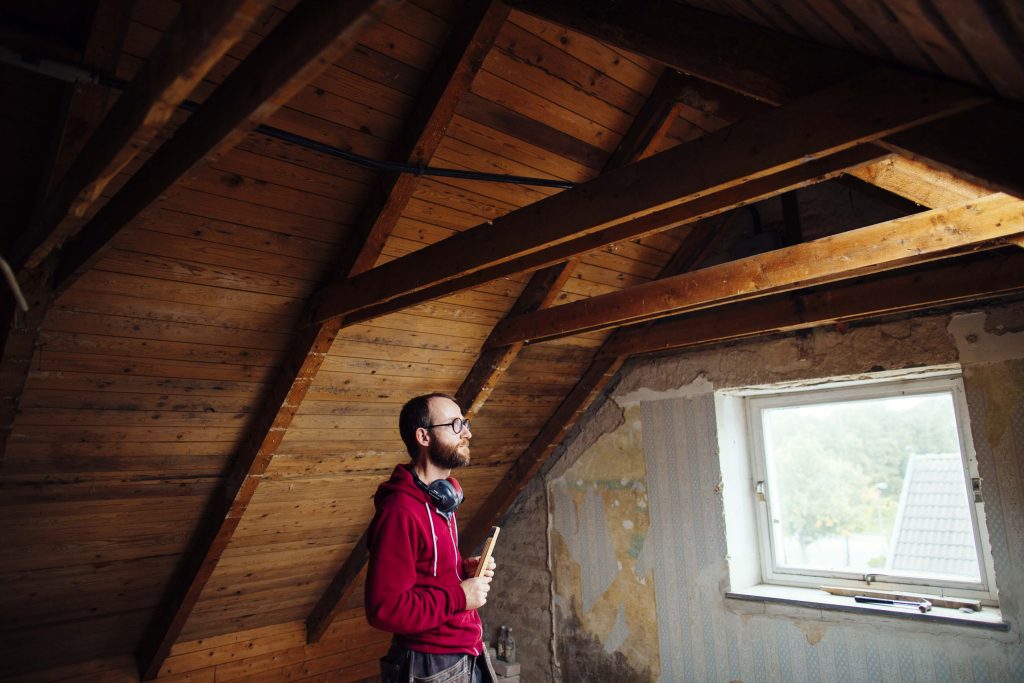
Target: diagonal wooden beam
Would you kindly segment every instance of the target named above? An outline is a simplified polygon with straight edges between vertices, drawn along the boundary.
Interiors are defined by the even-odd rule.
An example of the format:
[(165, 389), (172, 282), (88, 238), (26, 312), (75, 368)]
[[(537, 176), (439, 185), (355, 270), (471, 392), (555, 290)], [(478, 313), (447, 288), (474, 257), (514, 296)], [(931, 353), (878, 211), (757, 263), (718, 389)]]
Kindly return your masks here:
[(104, 189), (152, 140), (176, 112), (177, 108), (229, 50), (239, 42), (270, 4), (270, 0), (234, 0), (212, 3), (201, 0), (184, 1), (176, 19), (129, 86), (122, 94), (48, 198), (43, 212), (19, 238), (8, 260), (15, 271), (36, 266), (78, 226), (76, 220), (85, 217), (99, 199)]
[[(614, 377), (628, 356), (604, 353), (604, 349), (615, 339), (617, 333), (608, 338), (598, 351), (587, 370), (548, 420), (526, 450), (521, 455), (488, 497), (463, 534), (464, 548), (467, 552), (481, 542), (489, 529), (506, 511), (596, 398)], [(659, 274), (659, 279), (691, 270), (705, 258), (719, 238), (724, 234), (736, 212), (708, 218), (693, 226), (674, 255), (663, 267)]]
[(777, 194), (827, 180), (889, 156), (872, 146), (864, 145), (816, 160), (718, 192), (713, 192), (696, 198), (686, 203), (608, 228), (569, 239), (465, 275), (458, 276), (362, 309), (345, 316), (345, 324), (354, 324), (505, 276), (555, 264), (618, 242), (692, 223)]
[[(97, 215), (71, 248), (71, 256), (61, 262), (60, 282), (65, 287), (103, 251), (108, 240), (194, 164), (226, 151), (306, 84), (351, 49), (362, 30), (375, 21), (388, 3), (378, 0), (345, 3), (305, 0), (241, 63), (204, 104)], [(275, 450), (334, 339), (336, 324), (300, 330), (282, 371), (268, 393), (221, 489), (211, 500), (179, 565), (154, 616), (140, 640), (137, 654), (142, 678), (155, 678), (237, 527)]]
[[(687, 80), (671, 69), (664, 69), (651, 93), (614, 152), (605, 163), (601, 173), (620, 167), (649, 155), (650, 151), (662, 143), (671, 125), (678, 116), (681, 97)], [(506, 346), (490, 348), (480, 354), (455, 395), (456, 401), (468, 415), (477, 414), (522, 348), (521, 342)], [(566, 261), (549, 266), (535, 272), (506, 317), (519, 315), (550, 306), (576, 267), (579, 259), (571, 258)]]
[(1024, 254), (1001, 254), (962, 263), (960, 259), (916, 269), (877, 276), (862, 282), (842, 283), (806, 293), (772, 297), (710, 309), (653, 325), (641, 329), (621, 328), (601, 349), (601, 356), (622, 356), (682, 349), (774, 333), (794, 331), (838, 323), (996, 297), (1024, 290)]
[(965, 249), (991, 248), (991, 242), (1024, 233), (1024, 201), (998, 194), (950, 207), (929, 211), (757, 255), (616, 292), (525, 315), (499, 323), (491, 337), (491, 344), (508, 344), (520, 341), (539, 341), (706, 308), (941, 258)]
[[(768, 104), (780, 105), (831, 83), (877, 67), (878, 63), (861, 56), (796, 39), (746, 22), (697, 9), (669, 0), (640, 0), (619, 5), (606, 12), (589, 12), (570, 0), (508, 0), (516, 8), (614, 46), (643, 55), (688, 74), (731, 89)], [(946, 126), (927, 127), (892, 142), (890, 149), (924, 160), (992, 189), (1024, 197), (1024, 186), (1017, 161), (1024, 150), (1020, 105), (1001, 103), (949, 121)]]
[[(613, 171), (598, 178), (393, 261), (319, 292), (315, 319), (321, 321), (340, 316), (531, 254), (581, 235), (596, 233), (698, 200), (713, 192), (722, 192), (794, 167), (977, 105), (981, 101), (975, 92), (956, 85), (883, 69), (848, 81), (776, 109), (768, 110), (728, 128)], [(605, 244), (624, 239), (620, 234)]]
[[(415, 111), (408, 122), (392, 157), (408, 163), (428, 163), (438, 148), (459, 101), (468, 91), (474, 78), (507, 18), (509, 8), (497, 0), (475, 0), (466, 6), (440, 54)], [(396, 178), (382, 178), (360, 218), (353, 244), (348, 248), (352, 255), (341, 262), (342, 271), (353, 275), (366, 271), (377, 261), (387, 238), (402, 214), (415, 188), (416, 177), (406, 175)], [(307, 642), (318, 642), (333, 620), (339, 608), (356, 584), (365, 566), (367, 554), (367, 537), (364, 533), (307, 618)], [(334, 337), (340, 327), (340, 321), (332, 320), (315, 326)]]
[(323, 0), (303, 0), (281, 22), (178, 129), (103, 207), (62, 250), (56, 276), (56, 294), (64, 291), (103, 254), (114, 237), (173, 184), (197, 165), (211, 163), (246, 137), (253, 128), (266, 120), (314, 78), (349, 50), (362, 29), (376, 21), (386, 7), (396, 0), (362, 0), (340, 3)]

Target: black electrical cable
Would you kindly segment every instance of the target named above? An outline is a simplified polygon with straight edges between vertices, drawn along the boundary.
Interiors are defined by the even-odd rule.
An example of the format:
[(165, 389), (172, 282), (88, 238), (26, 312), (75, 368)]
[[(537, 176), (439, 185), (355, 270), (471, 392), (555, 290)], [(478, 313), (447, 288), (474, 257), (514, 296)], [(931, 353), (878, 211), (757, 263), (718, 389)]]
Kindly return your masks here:
[[(254, 132), (372, 169), (383, 172), (433, 176), (533, 186), (572, 189), (576, 185), (569, 181), (500, 174), (404, 164), (377, 160), (288, 132), (274, 127), (260, 124), (254, 128)], [(118, 89), (123, 91), (128, 85), (127, 81), (113, 77), (94, 73), (94, 77), (99, 84)], [(187, 100), (180, 103), (179, 108), (190, 113), (196, 112), (201, 106), (197, 103)]]

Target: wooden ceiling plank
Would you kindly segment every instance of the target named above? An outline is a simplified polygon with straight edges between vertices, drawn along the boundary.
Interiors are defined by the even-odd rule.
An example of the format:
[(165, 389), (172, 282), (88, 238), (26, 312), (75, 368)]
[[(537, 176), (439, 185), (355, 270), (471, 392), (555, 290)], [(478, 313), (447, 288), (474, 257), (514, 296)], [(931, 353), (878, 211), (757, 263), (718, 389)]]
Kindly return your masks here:
[[(625, 49), (644, 55), (676, 69), (775, 106), (878, 65), (868, 58), (799, 41), (753, 25), (697, 10), (666, 0), (640, 0), (605, 14), (584, 13), (567, 1), (508, 0), (517, 9)], [(996, 137), (1002, 133), (1019, 131), (1023, 127), (1005, 114), (1006, 104), (985, 109), (991, 116), (966, 117), (953, 137), (941, 126), (922, 128), (918, 135), (904, 138), (900, 153), (923, 158), (942, 158), (941, 166), (960, 176), (1019, 196), (1022, 183), (1017, 169), (1020, 149), (1017, 145), (1004, 146)], [(902, 22), (937, 31), (927, 18), (905, 13), (918, 0), (900, 0), (892, 8)], [(968, 56), (964, 58), (971, 64), (950, 73), (959, 78), (985, 83)], [(940, 33), (929, 37), (926, 44), (952, 44)], [(996, 31), (1004, 46), (1013, 44), (1009, 37)], [(964, 163), (964, 169), (953, 166), (953, 162)], [(981, 16), (976, 22), (992, 21)]]
[[(62, 261), (60, 279), (66, 288), (87, 266), (99, 258), (111, 238), (169, 186), (200, 161), (212, 162), (244, 137), (252, 127), (265, 120), (301, 88), (349, 50), (362, 30), (377, 20), (387, 2), (368, 0), (356, 3), (333, 3), (307, 0), (294, 9), (179, 130), (96, 216), (76, 243), (71, 260)], [(140, 642), (137, 654), (142, 678), (150, 680), (158, 675), (172, 645), (177, 639), (239, 523), (261, 477), (337, 332), (337, 325), (326, 325), (301, 332), (287, 359), (284, 372), (272, 386), (220, 492), (208, 501), (204, 522), (196, 530), (189, 548)]]
[(99, 260), (113, 238), (138, 215), (198, 163), (211, 164), (246, 137), (253, 128), (265, 121), (306, 85), (354, 45), (355, 38), (364, 27), (374, 24), (391, 0), (362, 0), (350, 3), (333, 3), (320, 0), (305, 0), (288, 15), (177, 130), (172, 139), (160, 147), (139, 170), (63, 249), (56, 276), (57, 293), (64, 291), (86, 270)]
[[(508, 16), (509, 8), (500, 1), (476, 0), (463, 8), (460, 18), (429, 77), (391, 157), (393, 161), (415, 165), (428, 164), (440, 146), (457, 105), (468, 91), (472, 81)], [(401, 217), (415, 190), (419, 177), (411, 174), (382, 176), (361, 213), (346, 253), (350, 261), (338, 263), (338, 271), (356, 274), (372, 268), (378, 259), (388, 237)]]
[(787, 332), (862, 319), (1005, 295), (1024, 289), (1024, 255), (1004, 255), (966, 264), (953, 261), (910, 273), (898, 272), (864, 282), (839, 284), (813, 292), (774, 297), (725, 306), (638, 329), (621, 328), (600, 352), (605, 355), (615, 356), (668, 351), (780, 332)]
[(150, 143), (196, 86), (227, 52), (239, 42), (271, 3), (267, 0), (232, 0), (228, 2), (209, 3), (202, 0), (189, 0), (183, 3), (177, 19), (164, 35), (151, 57), (117, 101), (53, 191), (45, 204), (45, 212), (22, 234), (11, 255), (12, 267), (16, 270), (35, 267), (77, 227), (76, 219), (84, 218), (100, 198), (110, 181)]
[[(355, 311), (544, 249), (579, 235), (593, 232), (699, 199), (711, 192), (728, 189), (885, 136), (979, 104), (978, 95), (964, 87), (883, 68), (775, 109), (770, 109), (726, 129), (610, 172), (598, 178), (388, 263), (319, 292), (315, 319), (320, 321)], [(814, 125), (828, 119), (830, 126)]]
[(618, 5), (609, 12), (587, 13), (574, 3), (564, 0), (510, 0), (510, 4), (522, 11), (621, 48), (649, 57), (686, 74), (691, 74), (767, 103), (776, 105), (845, 79), (870, 68), (871, 62), (854, 54), (793, 39), (760, 26), (686, 6), (669, 0), (642, 0)]
[[(425, 86), (425, 94), (418, 99), (419, 104), (410, 119), (393, 157), (408, 163), (428, 164), (439, 147), (459, 102), (468, 92), (474, 78), (507, 18), (510, 9), (498, 0), (476, 0), (453, 29)], [(380, 256), (385, 242), (404, 212), (415, 191), (417, 176), (403, 175), (396, 178), (384, 178), (378, 185), (361, 219), (360, 228), (354, 234), (361, 244), (350, 244), (349, 249), (354, 255), (341, 263), (342, 271), (355, 275), (371, 268)], [(307, 641), (313, 644), (321, 639), (361, 576), (367, 557), (367, 538), (365, 533), (355, 546), (342, 567), (307, 618)], [(341, 322), (337, 320), (319, 324), (320, 329), (338, 330)]]
[(556, 338), (762, 296), (948, 256), (956, 250), (985, 248), (985, 243), (1024, 233), (1024, 202), (999, 194), (942, 209), (929, 211), (727, 263), (522, 316), (499, 323), (489, 341), (495, 345)]

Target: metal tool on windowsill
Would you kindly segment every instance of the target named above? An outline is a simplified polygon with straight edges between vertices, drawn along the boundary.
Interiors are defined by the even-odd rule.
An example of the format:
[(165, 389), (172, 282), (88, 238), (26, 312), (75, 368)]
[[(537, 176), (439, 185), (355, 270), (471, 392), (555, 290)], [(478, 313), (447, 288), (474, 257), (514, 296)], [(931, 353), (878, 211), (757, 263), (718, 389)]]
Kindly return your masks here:
[(854, 596), (855, 602), (861, 603), (889, 605), (902, 607), (904, 606), (911, 607), (915, 607), (922, 613), (926, 613), (932, 609), (932, 603), (928, 600), (924, 599), (915, 601), (913, 600), (899, 600), (860, 595)]

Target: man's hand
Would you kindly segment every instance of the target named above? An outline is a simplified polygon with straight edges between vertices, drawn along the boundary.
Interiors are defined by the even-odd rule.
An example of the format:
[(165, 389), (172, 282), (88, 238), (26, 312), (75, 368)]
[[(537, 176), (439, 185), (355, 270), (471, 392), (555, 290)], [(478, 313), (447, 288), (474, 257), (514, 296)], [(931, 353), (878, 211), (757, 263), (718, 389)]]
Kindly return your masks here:
[[(465, 594), (466, 600), (466, 610), (472, 610), (477, 609), (486, 604), (486, 597), (490, 588), (491, 576), (481, 576), (464, 580), (460, 583)], [(493, 575), (493, 571), (489, 572)]]
[[(476, 556), (465, 559), (466, 568), (468, 575), (473, 576), (476, 574), (480, 560), (480, 556)], [(496, 563), (493, 556), (488, 558), (487, 565), (481, 575), (481, 576), (492, 577), (494, 576), (494, 571), (496, 567)]]

